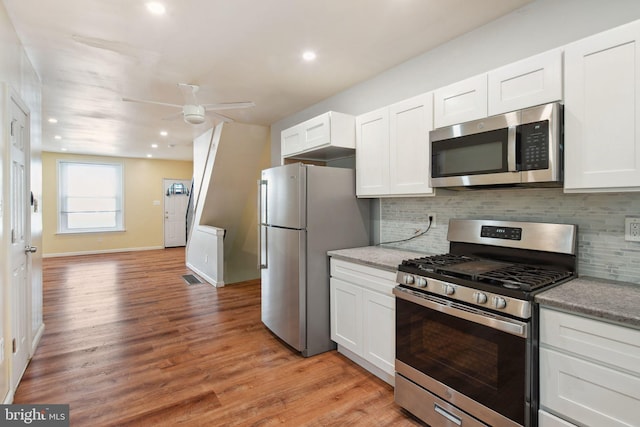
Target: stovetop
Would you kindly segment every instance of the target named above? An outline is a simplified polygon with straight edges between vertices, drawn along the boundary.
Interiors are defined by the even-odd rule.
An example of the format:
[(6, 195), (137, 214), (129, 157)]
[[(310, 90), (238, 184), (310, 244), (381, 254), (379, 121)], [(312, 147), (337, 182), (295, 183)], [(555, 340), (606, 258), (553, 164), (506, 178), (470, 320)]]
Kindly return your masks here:
[(576, 277), (577, 225), (506, 221), (450, 219), (447, 236), (450, 243), (449, 253), (403, 261), (398, 267), (396, 290), (428, 298), (435, 297), (451, 303), (459, 303), (523, 319), (530, 318), (535, 294)]
[(554, 284), (572, 276), (572, 272), (557, 270), (541, 266), (513, 263), (470, 256), (447, 253), (439, 255), (408, 260), (403, 261), (397, 270), (420, 275), (427, 275), (434, 278), (459, 278), (471, 281), (496, 286), (495, 292), (500, 293), (500, 287), (507, 289), (519, 290), (528, 292)]

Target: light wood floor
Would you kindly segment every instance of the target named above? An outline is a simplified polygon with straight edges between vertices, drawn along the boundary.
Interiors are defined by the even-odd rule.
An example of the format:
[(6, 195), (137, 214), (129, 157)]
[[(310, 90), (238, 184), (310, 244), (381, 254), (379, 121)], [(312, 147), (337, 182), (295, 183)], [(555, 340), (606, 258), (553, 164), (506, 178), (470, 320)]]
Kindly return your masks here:
[(276, 425), (299, 426), (408, 426), (423, 425), (393, 403), (393, 388), (334, 351), (309, 358), (299, 356), (270, 334), (260, 321), (260, 286), (258, 281), (215, 288), (207, 284), (187, 285), (180, 276), (191, 273), (184, 265), (184, 248), (163, 250), (44, 259), (44, 309), (45, 333), (16, 393), (14, 403), (70, 403), (71, 426), (159, 425), (168, 426), (265, 426)]

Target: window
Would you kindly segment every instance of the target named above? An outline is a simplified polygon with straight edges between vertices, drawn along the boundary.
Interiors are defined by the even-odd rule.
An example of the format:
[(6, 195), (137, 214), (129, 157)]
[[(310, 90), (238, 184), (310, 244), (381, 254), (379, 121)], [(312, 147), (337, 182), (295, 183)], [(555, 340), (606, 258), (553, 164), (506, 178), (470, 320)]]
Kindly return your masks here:
[(58, 166), (59, 223), (58, 232), (63, 233), (75, 233), (109, 231), (124, 231), (123, 220), (123, 168), (121, 163), (99, 163), (59, 161)]

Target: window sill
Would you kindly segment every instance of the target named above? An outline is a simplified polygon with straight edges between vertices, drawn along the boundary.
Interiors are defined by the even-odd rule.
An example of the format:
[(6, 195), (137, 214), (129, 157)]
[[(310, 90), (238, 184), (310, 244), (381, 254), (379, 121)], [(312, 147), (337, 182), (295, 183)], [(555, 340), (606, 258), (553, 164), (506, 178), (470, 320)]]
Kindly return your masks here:
[(54, 234), (56, 235), (75, 235), (98, 234), (102, 234), (119, 233), (126, 232), (126, 229), (122, 228), (124, 229), (110, 230), (97, 230), (75, 231), (58, 231)]

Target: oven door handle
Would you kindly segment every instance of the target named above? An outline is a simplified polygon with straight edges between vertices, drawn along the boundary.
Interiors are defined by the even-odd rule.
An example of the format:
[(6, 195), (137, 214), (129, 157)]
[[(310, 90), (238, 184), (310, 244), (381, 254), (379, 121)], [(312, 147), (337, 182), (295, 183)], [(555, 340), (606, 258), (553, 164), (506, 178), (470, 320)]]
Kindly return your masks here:
[(528, 327), (527, 323), (507, 318), (450, 301), (398, 287), (394, 287), (393, 292), (396, 297), (419, 305), (426, 308), (435, 310), (507, 333), (526, 338), (528, 334)]

